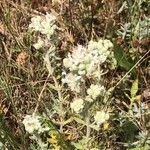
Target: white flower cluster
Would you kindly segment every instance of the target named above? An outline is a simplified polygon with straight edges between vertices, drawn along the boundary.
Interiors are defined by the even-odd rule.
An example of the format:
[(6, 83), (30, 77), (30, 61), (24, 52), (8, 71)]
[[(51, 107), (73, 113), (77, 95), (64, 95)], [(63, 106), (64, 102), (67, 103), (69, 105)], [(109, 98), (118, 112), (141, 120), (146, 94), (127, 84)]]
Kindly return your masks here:
[(108, 120), (110, 116), (109, 117), (109, 113), (102, 111), (97, 111), (95, 116), (94, 117), (95, 121), (98, 126), (102, 124)]
[(90, 41), (88, 45), (88, 49), (92, 52), (93, 56), (94, 54), (96, 58), (100, 60), (98, 60), (100, 64), (101, 63), (102, 63), (106, 61), (106, 60), (112, 52), (111, 53), (111, 49), (113, 46), (112, 42), (109, 40), (105, 40), (107, 39), (103, 40), (101, 38), (98, 42), (94, 41)]
[(34, 115), (26, 115), (22, 123), (24, 124), (25, 128), (25, 129), (28, 133), (32, 134), (36, 131), (39, 133), (41, 133), (45, 131), (49, 130), (49, 128), (46, 128), (42, 127), (42, 125), (40, 121), (41, 117), (33, 114)]
[(63, 60), (64, 64), (65, 67), (81, 76), (83, 75), (90, 76), (95, 72), (96, 72), (99, 66), (100, 65), (106, 61), (106, 60), (112, 52), (111, 49), (113, 46), (113, 44), (108, 40), (104, 40), (100, 39), (98, 42), (92, 41), (90, 41), (87, 47), (82, 47), (84, 46), (79, 45), (75, 48), (73, 50), (72, 54), (69, 53), (67, 58), (66, 58)]
[(88, 52), (86, 48), (80, 45), (77, 45), (79, 46), (73, 49), (73, 53), (71, 55), (69, 52), (68, 56), (69, 57), (64, 59), (64, 61), (63, 59), (64, 65), (67, 69), (68, 67), (70, 71), (74, 71), (78, 73), (79, 75), (83, 75), (86, 74), (86, 71), (88, 67), (88, 65), (90, 62), (90, 56), (88, 56), (87, 52), (88, 54)]
[[(63, 63), (65, 68), (67, 68), (70, 72), (68, 76), (67, 74), (65, 79), (63, 79), (63, 82), (68, 84), (68, 85), (72, 91), (80, 91), (78, 88), (80, 82), (84, 81), (82, 80), (84, 76), (88, 77), (92, 77), (100, 79), (100, 75), (101, 76), (103, 71), (101, 67), (101, 63), (102, 65), (110, 56), (113, 57), (113, 51), (112, 53), (113, 44), (108, 40), (104, 40), (100, 39), (98, 42), (94, 41), (90, 41), (87, 46), (88, 47), (84, 47), (80, 45), (79, 45), (73, 49), (73, 52), (68, 54), (68, 57), (64, 58)], [(76, 81), (78, 81), (78, 85), (77, 87)], [(96, 87), (94, 88), (98, 88), (100, 87)], [(70, 77), (71, 74), (71, 79)], [(101, 88), (103, 88), (102, 86)], [(98, 90), (97, 92), (99, 92)], [(67, 82), (64, 82), (65, 81)], [(97, 95), (96, 96), (97, 98)], [(94, 98), (95, 100), (95, 97)]]
[(46, 35), (48, 39), (50, 39), (52, 35), (53, 35), (55, 30), (57, 27), (54, 23), (55, 23), (56, 17), (54, 15), (50, 14), (47, 13), (45, 16), (36, 16), (31, 19), (31, 24), (29, 25), (29, 29), (30, 27), (33, 31), (37, 31), (43, 34), (44, 35)]
[(36, 43), (33, 45), (36, 50), (37, 48), (37, 50), (43, 47), (48, 50), (44, 57), (44, 60), (47, 68), (49, 72), (49, 74), (52, 74), (54, 71), (54, 67), (56, 63), (55, 60), (56, 60), (55, 51), (56, 49), (53, 38), (57, 36), (55, 36), (55, 30), (58, 29), (58, 28), (55, 23), (56, 23), (56, 17), (52, 14), (46, 13), (46, 15), (40, 16), (36, 16), (32, 18), (31, 19), (31, 25), (30, 23), (29, 28), (33, 31), (41, 33), (38, 35), (38, 39)]
[(81, 109), (82, 110), (84, 106), (84, 102), (81, 98), (78, 98), (74, 99), (74, 100), (70, 105), (71, 109), (75, 111), (76, 113), (80, 113)]
[(87, 92), (88, 96), (86, 98), (87, 101), (91, 102), (97, 98), (99, 96), (103, 96), (105, 92), (105, 90), (104, 86), (99, 85), (95, 84), (97, 85), (91, 84), (90, 88), (87, 89)]

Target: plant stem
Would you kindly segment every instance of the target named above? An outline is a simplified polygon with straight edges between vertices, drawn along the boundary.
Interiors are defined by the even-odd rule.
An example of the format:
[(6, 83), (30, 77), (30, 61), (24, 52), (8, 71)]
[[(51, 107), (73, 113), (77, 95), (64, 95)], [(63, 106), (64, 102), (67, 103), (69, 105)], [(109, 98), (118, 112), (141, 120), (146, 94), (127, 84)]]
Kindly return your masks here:
[(91, 128), (90, 127), (90, 118), (88, 110), (87, 110), (86, 123), (86, 139), (87, 141), (86, 146), (86, 150), (88, 150), (89, 144), (88, 140), (89, 140)]
[(63, 100), (61, 90), (61, 88), (58, 83), (55, 77), (53, 77), (54, 83), (57, 90), (59, 100), (60, 104), (59, 107), (60, 105), (60, 118), (61, 122), (60, 127), (60, 132), (63, 132), (63, 125), (64, 119), (64, 115), (63, 111), (64, 113), (63, 104)]

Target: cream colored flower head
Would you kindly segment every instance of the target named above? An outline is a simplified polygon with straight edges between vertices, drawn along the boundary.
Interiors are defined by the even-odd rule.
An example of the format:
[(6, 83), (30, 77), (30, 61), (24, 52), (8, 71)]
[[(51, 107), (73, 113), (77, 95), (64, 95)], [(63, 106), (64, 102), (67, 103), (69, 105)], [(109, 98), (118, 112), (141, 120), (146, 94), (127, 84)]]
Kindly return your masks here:
[(67, 58), (64, 58), (63, 61), (63, 63), (66, 68), (70, 68), (73, 64), (72, 65), (72, 61)]
[(84, 107), (84, 101), (80, 98), (76, 98), (78, 99), (74, 99), (74, 100), (71, 104), (70, 106), (72, 110), (73, 110), (77, 113), (80, 113), (81, 111)]
[(41, 31), (42, 27), (41, 26), (42, 17), (40, 16), (36, 16), (32, 18), (31, 19), (31, 25), (30, 23), (29, 28), (31, 28), (36, 31)]
[(113, 46), (112, 42), (109, 40), (105, 39), (103, 42), (104, 46), (108, 48), (106, 49), (110, 48), (114, 47)]
[(67, 83), (69, 88), (72, 90), (70, 91), (74, 91), (78, 93), (80, 92), (80, 83), (82, 80), (81, 76), (76, 75), (76, 74), (69, 73), (65, 76), (66, 77), (62, 79), (62, 83)]
[(92, 41), (92, 40), (86, 45), (88, 46), (77, 45), (79, 46), (74, 47), (72, 53), (70, 53), (69, 52), (68, 57), (64, 58), (63, 63), (65, 68), (66, 68), (71, 72), (73, 72), (80, 76), (84, 76), (91, 77), (97, 75), (99, 76), (100, 72), (103, 72), (99, 70), (101, 64), (105, 62), (109, 58), (111, 53), (112, 53), (111, 49), (113, 46), (113, 44), (108, 40), (104, 40), (100, 39), (97, 41)]
[(97, 41), (93, 41), (91, 40), (88, 45), (88, 49), (92, 51), (97, 51), (101, 53), (99, 54), (102, 54), (107, 51), (109, 51), (109, 48), (112, 48), (113, 46), (112, 42), (109, 40), (105, 39), (105, 40), (100, 39), (96, 42)]
[(110, 116), (108, 115), (110, 114), (104, 111), (97, 111), (95, 116), (94, 117), (95, 121), (97, 125), (100, 125), (108, 120)]
[(88, 45), (88, 50), (91, 51), (92, 55), (96, 55), (94, 56), (98, 58), (94, 58), (99, 61), (100, 64), (105, 62), (111, 53), (110, 48), (114, 47), (113, 46), (112, 42), (108, 40), (104, 39), (106, 40), (99, 39), (96, 43), (96, 41), (90, 41)]
[(32, 18), (31, 19), (31, 24), (29, 25), (29, 29), (30, 27), (33, 31), (37, 31), (40, 32), (44, 35), (46, 35), (49, 40), (53, 34), (54, 34), (55, 30), (57, 27), (55, 24), (56, 17), (54, 15), (50, 14), (47, 13), (45, 16), (36, 16)]
[(44, 46), (44, 42), (40, 37), (37, 42), (38, 43), (36, 43), (33, 45), (36, 50), (37, 48), (37, 50), (43, 47)]
[(103, 95), (105, 91), (105, 90), (104, 86), (96, 85), (93, 84), (90, 86), (91, 87), (87, 89), (87, 93), (92, 99), (96, 99), (97, 97), (101, 95), (102, 97)]
[(25, 128), (25, 130), (31, 134), (35, 131), (41, 130), (42, 127), (39, 118), (40, 120), (40, 117), (36, 115), (26, 115), (22, 123), (24, 124)]

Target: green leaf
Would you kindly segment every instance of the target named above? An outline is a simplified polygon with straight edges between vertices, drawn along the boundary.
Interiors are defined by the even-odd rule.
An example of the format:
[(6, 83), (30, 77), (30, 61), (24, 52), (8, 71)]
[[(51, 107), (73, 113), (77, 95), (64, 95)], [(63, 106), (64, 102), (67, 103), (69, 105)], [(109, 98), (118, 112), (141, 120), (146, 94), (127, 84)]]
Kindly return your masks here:
[(131, 92), (130, 90), (131, 94), (131, 99), (134, 99), (138, 91), (138, 79), (137, 79), (132, 83)]
[[(117, 61), (118, 65), (119, 66), (126, 70), (127, 71), (129, 71), (134, 65), (135, 64), (130, 57), (126, 55), (123, 49), (124, 48), (122, 48), (114, 42), (114, 56)], [(134, 69), (130, 72), (133, 73), (135, 74), (135, 69)]]

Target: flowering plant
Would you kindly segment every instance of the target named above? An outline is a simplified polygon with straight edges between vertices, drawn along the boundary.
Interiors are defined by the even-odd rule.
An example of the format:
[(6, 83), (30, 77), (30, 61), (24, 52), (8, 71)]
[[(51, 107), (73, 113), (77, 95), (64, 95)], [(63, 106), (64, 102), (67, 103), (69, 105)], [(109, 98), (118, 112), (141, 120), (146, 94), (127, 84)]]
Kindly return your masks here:
[[(62, 90), (63, 87), (66, 87), (66, 91), (69, 90), (74, 94), (70, 94), (73, 98), (73, 100), (69, 102), (70, 110), (82, 120), (87, 128), (87, 134), (86, 140), (88, 141), (90, 137), (90, 132), (92, 117), (95, 121), (92, 123), (96, 124), (94, 128), (97, 130), (97, 125), (99, 126), (104, 123), (108, 121), (110, 117), (108, 113), (102, 110), (102, 108), (97, 108), (95, 113), (94, 104), (98, 101), (96, 100), (101, 100), (101, 103), (107, 102), (101, 99), (106, 99), (107, 89), (102, 81), (106, 78), (104, 77), (105, 71), (104, 64), (111, 64), (115, 62), (113, 50), (113, 43), (109, 40), (98, 39), (97, 41), (92, 40), (87, 43), (87, 45), (78, 45), (73, 47), (72, 52), (69, 52), (63, 60), (62, 66), (63, 70), (62, 69), (61, 85), (57, 80), (55, 76), (56, 68), (53, 66), (57, 59), (59, 62), (60, 58), (57, 55), (57, 45), (53, 42), (53, 38), (57, 39), (56, 32), (57, 26), (55, 25), (56, 17), (48, 13), (44, 16), (37, 16), (32, 18), (29, 27), (31, 29), (35, 32), (41, 33), (44, 37), (39, 36), (37, 43), (34, 44), (35, 49), (40, 49), (46, 46), (45, 42), (49, 43), (50, 47), (47, 47), (47, 52), (44, 58), (49, 74), (53, 78), (54, 82), (54, 88), (58, 94), (58, 102), (55, 108), (56, 113), (60, 116), (61, 123), (60, 127), (61, 131), (63, 127), (63, 121), (65, 117), (64, 115), (69, 112), (63, 109), (63, 105), (65, 104), (65, 98), (63, 97)], [(41, 117), (34, 115), (26, 115), (23, 121), (23, 123), (27, 132), (34, 135), (34, 133), (42, 134), (45, 130), (46, 133), (51, 128), (43, 127), (41, 123)], [(92, 81), (91, 84), (87, 82)], [(53, 141), (52, 139), (48, 141)]]

